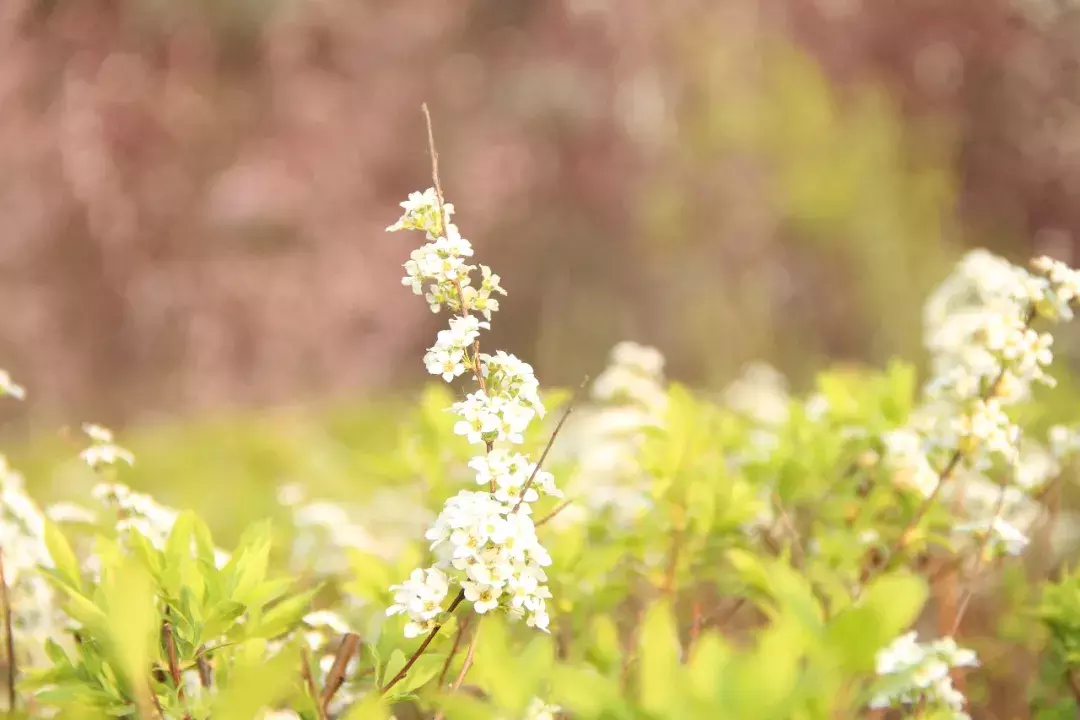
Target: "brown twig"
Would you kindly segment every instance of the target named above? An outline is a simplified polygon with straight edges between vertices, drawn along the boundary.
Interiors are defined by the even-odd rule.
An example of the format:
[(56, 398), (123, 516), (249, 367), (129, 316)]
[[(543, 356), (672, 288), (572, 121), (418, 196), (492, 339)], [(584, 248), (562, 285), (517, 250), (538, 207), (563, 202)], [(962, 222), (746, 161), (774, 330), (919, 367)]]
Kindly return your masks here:
[(691, 616), (691, 623), (687, 641), (684, 652), (684, 662), (690, 660), (694, 648), (700, 636), (703, 618), (700, 599), (696, 598), (692, 601)]
[(967, 587), (957, 609), (949, 636), (955, 636), (959, 628), (963, 618), (974, 594), (974, 585), (985, 563), (985, 555), (994, 531), (994, 525), (1003, 512), (1006, 499), (1007, 486), (1002, 484), (997, 503), (993, 514), (983, 537), (978, 547), (978, 552), (976, 558), (976, 566), (972, 574), (972, 578)]
[(665, 573), (663, 586), (661, 589), (662, 594), (670, 601), (674, 603), (677, 591), (677, 576), (678, 566), (684, 535), (684, 531), (678, 528), (674, 528), (671, 534), (671, 543)]
[(326, 716), (317, 686), (311, 671), (311, 658), (307, 647), (301, 647), (302, 676), (309, 694), (310, 694), (315, 705), (318, 720), (325, 720)]
[(152, 684), (148, 682), (148, 689), (151, 700), (160, 720), (166, 720), (166, 716)]
[(589, 379), (587, 375), (575, 391), (547, 443), (539, 459), (529, 477), (522, 487), (520, 493), (520, 497), (511, 512), (517, 512), (524, 501), (525, 494), (532, 485), (536, 476), (542, 467), (563, 426), (573, 411), (577, 399), (582, 389), (587, 385)]
[(638, 635), (644, 619), (644, 606), (639, 606), (635, 615), (635, 622), (631, 629), (626, 642), (625, 651), (623, 655), (620, 673), (620, 684), (625, 692), (629, 684), (630, 676), (630, 671), (634, 661), (635, 652), (638, 642)]
[[(472, 665), (474, 660), (476, 648), (480, 633), (482, 617), (482, 615), (476, 624), (475, 630), (469, 644), (466, 655), (461, 668), (455, 680), (450, 689), (450, 694), (456, 693), (460, 688), (464, 681), (465, 677)], [(434, 720), (443, 720), (444, 716), (444, 712), (440, 709), (435, 716)]]
[(343, 637), (335, 656), (334, 661), (328, 673), (320, 700), (320, 707), (324, 717), (334, 696), (344, 683), (348, 664), (358, 647), (360, 639), (356, 633), (346, 633)]
[[(422, 103), (421, 108), (425, 117), (429, 150), (432, 163), (432, 179), (436, 196), (439, 218), (440, 230), (445, 237), (449, 222), (444, 208), (445, 202), (441, 184), (438, 163), (438, 154), (435, 143), (431, 115), (426, 103)], [(474, 339), (471, 357), (471, 368), (481, 391), (486, 393), (486, 386), (479, 360), (479, 339)], [(460, 280), (455, 280), (454, 285), (457, 292), (459, 306), (463, 317), (471, 315), (468, 310), (462, 285)], [(489, 454), (493, 450), (493, 442), (485, 441), (486, 449)], [(492, 493), (496, 490), (493, 479), (489, 486)]]
[(451, 650), (444, 662), (438, 678), (438, 685), (441, 687), (445, 681), (445, 679), (453, 660), (459, 649), (464, 633), (468, 627), (471, 616), (466, 615), (464, 619), (459, 623)]
[[(403, 679), (411, 668), (431, 643), (443, 626), (437, 623), (432, 629), (418, 648), (408, 659), (405, 664), (391, 680), (384, 684), (379, 693), (384, 695), (395, 685)], [(458, 594), (447, 609), (446, 613), (453, 613), (465, 598), (464, 590), (459, 590)]]
[(205, 646), (201, 646), (196, 656), (196, 666), (201, 685), (206, 689), (210, 689), (212, 685), (212, 669), (209, 662), (206, 657), (207, 649)]
[(5, 641), (5, 652), (7, 660), (8, 708), (9, 712), (14, 711), (16, 707), (17, 697), (16, 689), (17, 671), (17, 660), (15, 652), (12, 615), (8, 587), (4, 570), (2, 550), (0, 550), (0, 610), (3, 614)]
[(802, 567), (805, 563), (806, 554), (797, 530), (790, 517), (782, 505), (779, 494), (774, 492), (773, 495), (773, 505), (777, 513), (778, 517), (791, 535), (793, 547), (795, 550), (794, 565), (797, 569)]
[(573, 502), (571, 498), (561, 503), (549, 513), (534, 523), (534, 527), (539, 527), (545, 524), (555, 518)]
[[(171, 625), (167, 620), (162, 625), (162, 635), (165, 646), (169, 672), (169, 674), (177, 691), (177, 697), (181, 704), (185, 704), (185, 695), (183, 687), (182, 676), (174, 638)], [(184, 716), (185, 720), (191, 720), (190, 714), (185, 711)]]
[(741, 596), (722, 614), (717, 617), (708, 618), (701, 622), (701, 627), (706, 628), (715, 627), (722, 630), (727, 623), (731, 621), (734, 617), (746, 604), (750, 600), (745, 596)]
[(1080, 681), (1079, 681), (1071, 668), (1066, 668), (1064, 672), (1066, 682), (1077, 705), (1080, 706)]

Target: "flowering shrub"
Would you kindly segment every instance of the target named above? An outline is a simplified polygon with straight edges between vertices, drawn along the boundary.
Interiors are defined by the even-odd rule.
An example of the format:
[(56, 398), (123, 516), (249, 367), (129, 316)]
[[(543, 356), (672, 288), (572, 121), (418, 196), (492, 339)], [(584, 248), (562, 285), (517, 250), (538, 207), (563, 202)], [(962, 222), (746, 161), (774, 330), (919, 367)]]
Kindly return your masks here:
[[(806, 397), (792, 396), (779, 373), (758, 364), (716, 397), (665, 381), (663, 357), (654, 349), (621, 342), (583, 399), (541, 389), (531, 365), (505, 351), (480, 348), (505, 292), (492, 268), (475, 263), (441, 190), (436, 161), (432, 189), (410, 195), (390, 232), (417, 231), (425, 243), (406, 260), (403, 284), (448, 318), (422, 362), (438, 379), (401, 427), (400, 444), (379, 457), (380, 486), (352, 505), (312, 496), (302, 480), (281, 485), (276, 496), (290, 519), (284, 550), (270, 522), (258, 522), (225, 550), (195, 513), (167, 507), (128, 485), (137, 459), (104, 428), (89, 424), (79, 460), (96, 479), (85, 505), (65, 501), (39, 509), (16, 473), (0, 464), (0, 591), (4, 620), (7, 706), (30, 717), (326, 718), (710, 718), (969, 717), (997, 647), (1039, 654), (1040, 670), (1027, 687), (1032, 715), (1074, 717), (1080, 705), (1080, 587), (1073, 571), (1024, 587), (1010, 632), (966, 633), (965, 618), (1039, 544), (1055, 563), (1068, 556), (1076, 522), (1048, 500), (1065, 485), (1080, 431), (1045, 421), (1038, 412), (1054, 383), (1051, 327), (1072, 319), (1080, 274), (1045, 257), (1026, 270), (982, 251), (969, 254), (925, 305), (929, 375), (919, 390), (914, 367), (895, 360), (882, 371), (825, 371)], [(25, 391), (0, 372), (0, 394), (21, 400)]]

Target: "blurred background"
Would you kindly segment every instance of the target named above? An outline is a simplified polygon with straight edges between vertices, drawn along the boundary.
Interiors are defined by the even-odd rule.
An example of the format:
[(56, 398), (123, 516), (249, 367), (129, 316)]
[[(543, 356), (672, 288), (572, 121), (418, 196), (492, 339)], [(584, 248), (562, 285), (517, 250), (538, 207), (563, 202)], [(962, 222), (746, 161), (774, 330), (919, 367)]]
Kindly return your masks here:
[(510, 289), (491, 342), (533, 362), (544, 384), (574, 384), (600, 369), (612, 344), (626, 338), (660, 347), (673, 378), (708, 387), (724, 386), (751, 360), (767, 359), (804, 387), (816, 371), (833, 362), (882, 362), (893, 354), (918, 354), (922, 300), (966, 247), (983, 246), (1019, 261), (1041, 252), (1072, 262), (1080, 220), (1080, 13), (1066, 0), (809, 0), (617, 2), (610, 0), (469, 0), (435, 3), (418, 0), (4, 0), (0, 12), (0, 364), (29, 389), (30, 402), (2, 409), (5, 427), (19, 431), (90, 420), (121, 427), (264, 408), (388, 397), (424, 381), (421, 356), (441, 321), (399, 284), (401, 265), (420, 238), (384, 232), (407, 193), (431, 184), (421, 102), (432, 108), (446, 191), (463, 232)]

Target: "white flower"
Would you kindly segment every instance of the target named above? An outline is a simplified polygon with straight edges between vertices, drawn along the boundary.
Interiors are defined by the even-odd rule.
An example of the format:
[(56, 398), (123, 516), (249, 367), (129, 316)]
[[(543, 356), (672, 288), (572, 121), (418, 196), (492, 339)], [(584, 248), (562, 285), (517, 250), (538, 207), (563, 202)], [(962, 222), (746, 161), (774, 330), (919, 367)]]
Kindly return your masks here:
[(99, 425), (91, 423), (84, 423), (82, 427), (85, 433), (95, 442), (105, 444), (112, 443), (114, 439), (113, 433), (108, 429)]
[(134, 455), (129, 451), (114, 444), (97, 444), (89, 447), (80, 452), (80, 456), (91, 468), (96, 469), (104, 465), (114, 465), (121, 461), (130, 465), (134, 465)]
[(952, 668), (977, 666), (978, 662), (973, 651), (958, 648), (953, 638), (946, 638), (928, 643), (918, 644), (916, 632), (909, 632), (899, 637), (889, 646), (878, 652), (876, 663), (877, 676), (889, 679), (888, 689), (875, 695), (870, 702), (870, 707), (878, 709), (917, 706), (930, 710), (935, 709), (952, 711), (955, 717), (959, 717), (966, 702), (962, 694), (953, 687), (949, 673)]
[(1016, 556), (1022, 554), (1030, 542), (1029, 538), (1017, 528), (1001, 517), (995, 517), (990, 520), (985, 520), (960, 524), (956, 528), (956, 532), (975, 534), (983, 538), (989, 531), (988, 547), (992, 549), (1001, 549), (1009, 555)]
[[(391, 232), (406, 229), (416, 229), (438, 234), (443, 221), (438, 216), (438, 197), (435, 188), (430, 188), (422, 192), (412, 192), (407, 200), (399, 204), (406, 212), (392, 225), (387, 227), (387, 231)], [(448, 218), (454, 213), (453, 204), (444, 203), (442, 208), (444, 215)]]
[(530, 704), (526, 709), (522, 720), (555, 720), (555, 716), (563, 710), (560, 706), (546, 703), (538, 698), (534, 698)]
[(886, 461), (891, 468), (901, 472), (896, 481), (902, 486), (914, 489), (925, 497), (931, 496), (939, 482), (939, 473), (931, 465), (926, 453), (926, 444), (923, 438), (913, 430), (904, 428), (883, 434), (882, 438), (886, 451), (885, 455)]
[(327, 628), (338, 634), (345, 634), (353, 632), (349, 625), (336, 613), (326, 610), (320, 610), (309, 613), (303, 617), (303, 622), (307, 625), (314, 628)]
[(1074, 428), (1067, 427), (1062, 425), (1056, 425), (1050, 428), (1048, 437), (1052, 454), (1056, 459), (1061, 460), (1065, 459), (1080, 450), (1080, 433)]
[(15, 383), (7, 371), (0, 369), (0, 396), (9, 396), (22, 401), (25, 397), (25, 389), (21, 386)]
[(82, 523), (91, 524), (95, 522), (97, 518), (94, 512), (86, 508), (71, 502), (59, 502), (53, 504), (46, 508), (46, 514), (49, 519), (58, 523)]
[(394, 603), (386, 611), (387, 616), (406, 614), (410, 619), (404, 630), (405, 637), (415, 637), (431, 630), (437, 624), (436, 619), (443, 610), (442, 604), (449, 591), (449, 579), (440, 569), (415, 569), (406, 582), (390, 588), (394, 595)]
[(534, 408), (524, 405), (516, 398), (507, 398), (500, 396), (492, 396), (483, 390), (479, 390), (468, 395), (465, 400), (454, 404), (451, 410), (462, 418), (454, 426), (454, 433), (465, 436), (470, 443), (503, 442), (520, 443), (524, 441), (523, 433), (537, 413)]

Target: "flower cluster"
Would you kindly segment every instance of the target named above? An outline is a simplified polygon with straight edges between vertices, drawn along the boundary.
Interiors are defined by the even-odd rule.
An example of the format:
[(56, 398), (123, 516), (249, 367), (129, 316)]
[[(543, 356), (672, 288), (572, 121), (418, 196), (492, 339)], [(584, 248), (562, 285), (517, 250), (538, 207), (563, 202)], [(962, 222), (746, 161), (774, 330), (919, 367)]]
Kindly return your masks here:
[(83, 430), (91, 438), (91, 445), (81, 452), (80, 456), (91, 468), (96, 470), (103, 467), (116, 465), (121, 461), (129, 465), (134, 465), (134, 456), (130, 451), (115, 444), (112, 432), (106, 428), (93, 424), (83, 424)]
[[(499, 283), (501, 279), (485, 265), (473, 266), (465, 261), (475, 253), (469, 241), (463, 238), (457, 228), (449, 219), (454, 210), (453, 205), (441, 202), (436, 189), (430, 188), (422, 193), (411, 193), (409, 199), (401, 204), (405, 211), (399, 220), (386, 229), (391, 232), (401, 230), (419, 230), (425, 232), (429, 242), (412, 253), (409, 261), (404, 264), (406, 274), (401, 283), (411, 288), (415, 294), (424, 296), (433, 312), (438, 312), (444, 307), (467, 314), (469, 310), (478, 312), (490, 321), (491, 313), (498, 310), (499, 304), (493, 294), (506, 294)], [(470, 283), (470, 275), (478, 266), (481, 272), (481, 284), (477, 288)]]
[(953, 720), (966, 720), (970, 717), (963, 711), (967, 700), (953, 685), (949, 672), (954, 668), (978, 666), (977, 657), (973, 651), (959, 648), (951, 637), (927, 643), (918, 643), (916, 632), (910, 632), (899, 637), (889, 646), (878, 653), (876, 661), (876, 673), (883, 680), (882, 688), (871, 701), (870, 707), (877, 709), (917, 706), (924, 710), (951, 711)]
[[(1035, 329), (1035, 321), (1059, 322), (1074, 317), (1070, 305), (1080, 293), (1080, 274), (1057, 261), (1042, 258), (1032, 263), (1033, 273), (980, 249), (967, 254), (956, 270), (929, 299), (925, 308), (926, 344), (932, 355), (932, 376), (924, 387), (924, 403), (913, 413), (907, 425), (882, 436), (886, 459), (898, 486), (928, 497), (958, 493), (971, 520), (954, 529), (961, 535), (982, 537), (989, 533), (989, 546), (1012, 554), (1026, 547), (1026, 536), (1014, 526), (1015, 513), (1026, 505), (1023, 493), (1036, 490), (1060, 471), (1059, 460), (1076, 449), (1076, 438), (1063, 428), (1052, 431), (1050, 454), (1039, 444), (1024, 439), (1009, 414), (1010, 407), (1029, 397), (1037, 384), (1053, 386), (1055, 380), (1046, 372), (1053, 359), (1051, 334)], [(986, 475), (996, 468), (1024, 492), (1017, 493)], [(988, 495), (1001, 500), (983, 504), (976, 513), (967, 497)]]
[(427, 351), (424, 359), (425, 365), (431, 375), (440, 375), (447, 383), (466, 372), (465, 362), (470, 349), (479, 336), (481, 327), (486, 329), (489, 325), (470, 315), (463, 317), (452, 317), (449, 323), (449, 329), (439, 331), (435, 345)]
[(650, 478), (641, 466), (640, 451), (647, 429), (662, 426), (667, 405), (663, 356), (657, 349), (624, 340), (612, 348), (607, 366), (591, 385), (590, 392), (594, 405), (576, 411), (577, 421), (573, 429), (563, 434), (558, 456), (572, 458), (577, 469), (568, 486), (575, 503), (555, 518), (557, 525), (575, 524), (594, 514), (609, 513), (617, 526), (629, 526), (639, 520), (652, 506), (650, 495)]
[(158, 504), (153, 498), (148, 495), (133, 491), (122, 483), (102, 483), (95, 486), (91, 492), (93, 498), (115, 512), (117, 517), (116, 530), (121, 535), (134, 531), (138, 532), (148, 539), (157, 548), (163, 548), (166, 540), (178, 516), (176, 511)]
[(405, 636), (411, 638), (429, 631), (437, 625), (443, 610), (443, 603), (449, 592), (450, 580), (442, 570), (436, 568), (418, 569), (412, 571), (408, 580), (390, 588), (394, 598), (394, 604), (387, 608), (387, 615), (407, 614), (409, 618), (404, 630)]
[(561, 706), (547, 703), (539, 698), (534, 698), (525, 710), (521, 720), (554, 720), (562, 710)]
[[(453, 431), (485, 449), (468, 463), (484, 491), (463, 491), (448, 500), (426, 535), (437, 560), (432, 567), (415, 569), (406, 582), (393, 586), (394, 602), (386, 614), (408, 616), (405, 634), (410, 637), (433, 631), (441, 622), (445, 601), (453, 587), (459, 587), (459, 598), (469, 602), (478, 614), (504, 608), (511, 616), (524, 618), (528, 625), (546, 630), (549, 622), (545, 601), (550, 597), (544, 568), (552, 562), (537, 536), (530, 506), (544, 495), (560, 496), (551, 474), (543, 471), (525, 455), (499, 447), (495, 443), (521, 444), (532, 421), (545, 413), (533, 367), (503, 350), (490, 354), (479, 352), (479, 333), (490, 328), (491, 314), (500, 308), (495, 294), (505, 295), (498, 278), (487, 266), (467, 264), (474, 250), (449, 220), (454, 206), (444, 202), (436, 188), (413, 194), (402, 205), (405, 212), (387, 231), (421, 230), (428, 241), (406, 261), (403, 284), (424, 295), (434, 313), (447, 308), (453, 315), (423, 359), (427, 370), (447, 382), (471, 373), (479, 387), (449, 409), (458, 417)], [(480, 270), (480, 285), (473, 284), (476, 269)]]
[[(9, 467), (4, 456), (0, 454), (0, 546), (3, 552), (3, 569), (12, 615), (11, 622), (12, 640), (19, 665), (40, 665), (46, 661), (45, 643), (51, 638), (62, 637), (62, 615), (52, 586), (37, 568), (54, 566), (44, 541), (45, 515), (27, 493), (23, 477)], [(26, 397), (23, 388), (15, 384), (5, 371), (0, 370), (0, 395), (20, 399)]]
[(551, 558), (540, 543), (532, 520), (528, 512), (514, 512), (516, 505), (503, 502), (487, 492), (462, 491), (448, 501), (443, 511), (426, 535), (438, 559), (437, 567), (450, 567), (465, 574), (461, 582), (466, 600), (471, 601), (476, 612), (483, 613), (496, 608), (504, 601), (513, 615), (524, 616), (529, 626), (546, 629), (549, 623), (544, 601), (551, 597), (546, 585), (547, 577), (543, 568), (551, 564)]
[(0, 397), (9, 396), (22, 401), (25, 397), (25, 389), (21, 386), (14, 382), (10, 375), (7, 371), (0, 369)]

